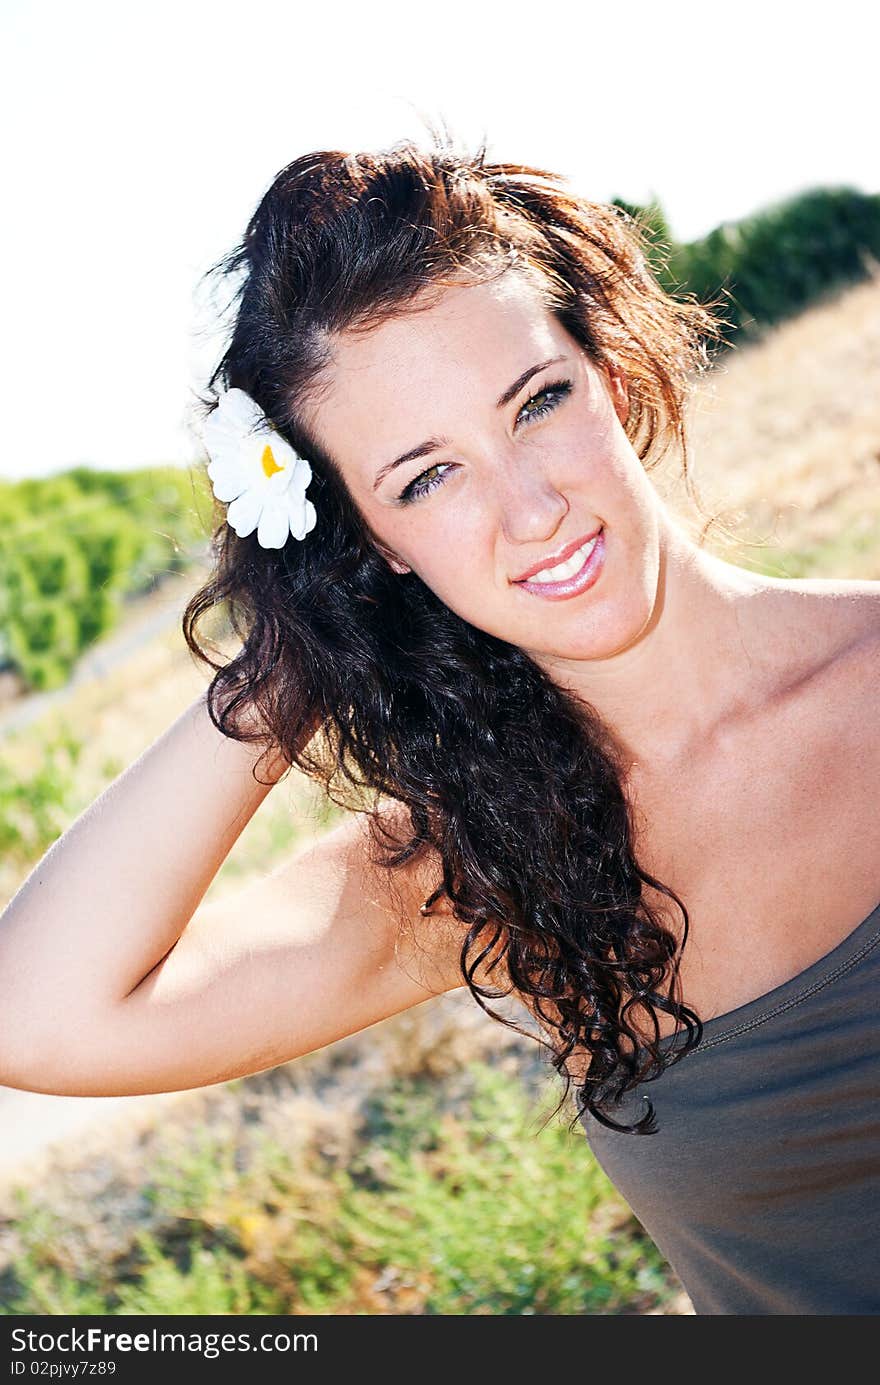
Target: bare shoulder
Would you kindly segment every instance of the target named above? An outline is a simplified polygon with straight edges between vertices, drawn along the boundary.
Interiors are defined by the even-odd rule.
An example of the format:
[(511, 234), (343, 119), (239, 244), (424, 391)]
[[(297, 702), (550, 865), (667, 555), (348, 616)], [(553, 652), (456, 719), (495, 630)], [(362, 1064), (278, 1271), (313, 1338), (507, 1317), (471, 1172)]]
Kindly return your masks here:
[(857, 683), (880, 655), (880, 581), (857, 579), (771, 579), (759, 587), (761, 599), (755, 610), (763, 644), (770, 654), (776, 671), (793, 690), (853, 677)]
[(878, 722), (880, 675), (880, 582), (828, 583), (824, 589), (810, 594), (814, 616), (811, 626), (803, 628), (805, 649), (812, 642), (816, 658), (812, 676), (807, 679), (801, 701), (792, 704), (800, 708), (802, 733), (807, 726), (813, 746), (825, 744), (833, 748), (834, 763), (851, 766), (846, 779), (848, 797), (856, 783), (863, 783), (865, 791), (872, 795), (880, 765), (880, 740)]
[(829, 658), (831, 677), (849, 685), (857, 698), (862, 694), (876, 698), (876, 676), (880, 671), (880, 581), (844, 580), (817, 581), (816, 589), (811, 594)]
[(848, 744), (860, 743), (863, 748), (862, 761), (867, 772), (871, 763), (865, 756), (876, 757), (877, 690), (880, 679), (880, 581), (837, 579), (803, 579), (769, 584), (768, 622), (763, 628), (764, 647), (771, 653), (781, 694), (771, 703), (796, 720), (801, 737), (808, 731), (813, 744), (825, 739), (836, 745), (845, 727)]
[(800, 579), (785, 585), (796, 605), (800, 617), (828, 640), (830, 648), (844, 652), (861, 644), (880, 640), (880, 580), (854, 579), (817, 579)]

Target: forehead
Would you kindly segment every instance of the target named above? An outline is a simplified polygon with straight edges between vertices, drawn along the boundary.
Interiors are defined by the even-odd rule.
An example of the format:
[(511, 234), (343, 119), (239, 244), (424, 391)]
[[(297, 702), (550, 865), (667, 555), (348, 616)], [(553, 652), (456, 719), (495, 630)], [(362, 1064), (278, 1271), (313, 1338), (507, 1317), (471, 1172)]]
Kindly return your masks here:
[(310, 422), (318, 439), (340, 466), (364, 464), (367, 469), (417, 444), (431, 433), (453, 433), (475, 408), (494, 410), (495, 399), (530, 365), (572, 349), (576, 345), (542, 299), (537, 287), (519, 274), (510, 272), (488, 283), (457, 284), (433, 291), (417, 307), (362, 333), (339, 333), (329, 341), (331, 358), (322, 375)]

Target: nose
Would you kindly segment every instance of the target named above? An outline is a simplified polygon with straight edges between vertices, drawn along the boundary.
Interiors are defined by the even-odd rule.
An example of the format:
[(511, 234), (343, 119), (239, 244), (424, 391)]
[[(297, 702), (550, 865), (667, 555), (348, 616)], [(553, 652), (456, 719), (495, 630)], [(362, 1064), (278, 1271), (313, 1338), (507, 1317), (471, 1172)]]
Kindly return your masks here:
[(501, 525), (504, 536), (512, 545), (545, 542), (553, 536), (570, 508), (565, 495), (560, 491), (532, 453), (529, 457), (511, 457), (499, 471), (498, 478), (500, 493)]

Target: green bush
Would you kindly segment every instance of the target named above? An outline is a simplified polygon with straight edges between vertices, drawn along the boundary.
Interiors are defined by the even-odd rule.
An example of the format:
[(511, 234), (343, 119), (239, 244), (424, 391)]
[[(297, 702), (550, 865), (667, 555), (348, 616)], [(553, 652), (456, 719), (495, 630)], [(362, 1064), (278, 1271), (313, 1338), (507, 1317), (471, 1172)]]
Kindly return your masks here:
[(87, 594), (90, 584), (90, 572), (80, 547), (60, 529), (47, 529), (41, 537), (39, 545), (33, 544), (22, 561), (30, 571), (39, 594), (46, 597), (65, 597), (71, 602), (81, 601)]
[(0, 552), (0, 666), (10, 662), (12, 657), (9, 636), (9, 622), (25, 607), (37, 599), (39, 592), (35, 579), (26, 561), (19, 555), (5, 547)]
[(755, 333), (803, 309), (830, 289), (863, 279), (880, 256), (880, 195), (867, 195), (849, 187), (812, 189), (762, 209), (748, 217), (720, 225), (704, 237), (688, 243), (677, 243), (670, 234), (661, 207), (640, 207), (615, 200), (646, 231), (653, 267), (662, 285), (670, 292), (691, 295), (702, 302), (723, 301), (717, 311), (727, 342), (738, 332)]
[(47, 690), (61, 686), (68, 678), (80, 650), (80, 629), (74, 609), (59, 597), (37, 595), (26, 602), (7, 620), (4, 634), (10, 657), (31, 687), (40, 690)]
[(122, 594), (118, 588), (105, 587), (90, 590), (84, 599), (75, 603), (72, 608), (79, 630), (78, 642), (80, 651), (84, 650), (97, 640), (110, 633), (118, 622), (122, 607)]
[(168, 575), (184, 571), (206, 551), (213, 511), (210, 485), (204, 468), (149, 467), (131, 471), (100, 471), (80, 466), (55, 476), (0, 483), (0, 664), (13, 664), (31, 687), (43, 689), (63, 684), (80, 652), (115, 627), (127, 595), (153, 590)]
[(124, 512), (107, 505), (90, 515), (88, 526), (81, 529), (76, 538), (87, 564), (91, 588), (124, 590), (128, 584), (129, 576), (142, 544), (138, 524)]

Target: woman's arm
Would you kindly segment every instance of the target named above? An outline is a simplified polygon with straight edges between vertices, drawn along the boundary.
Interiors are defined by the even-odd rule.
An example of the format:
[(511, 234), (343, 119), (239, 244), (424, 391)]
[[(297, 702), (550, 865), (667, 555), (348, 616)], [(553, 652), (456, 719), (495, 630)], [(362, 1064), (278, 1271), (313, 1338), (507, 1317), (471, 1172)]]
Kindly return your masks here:
[[(70, 826), (37, 864), (0, 917), (0, 1085), (67, 1094), (116, 1094), (181, 1089), (259, 1070), (324, 1045), (447, 987), (421, 984), (400, 971), (397, 931), (399, 913), (387, 902), (382, 877), (366, 863), (366, 830), (357, 818), (232, 897), (198, 908), (206, 890), (241, 832), (269, 791), (250, 774), (260, 750), (226, 738), (211, 723), (203, 694)], [(401, 872), (404, 907), (418, 917), (417, 874)], [(455, 984), (448, 952), (441, 962), (442, 977)], [(279, 778), (286, 766), (278, 762), (270, 775)]]

